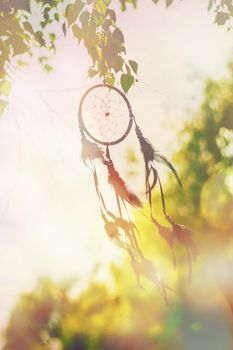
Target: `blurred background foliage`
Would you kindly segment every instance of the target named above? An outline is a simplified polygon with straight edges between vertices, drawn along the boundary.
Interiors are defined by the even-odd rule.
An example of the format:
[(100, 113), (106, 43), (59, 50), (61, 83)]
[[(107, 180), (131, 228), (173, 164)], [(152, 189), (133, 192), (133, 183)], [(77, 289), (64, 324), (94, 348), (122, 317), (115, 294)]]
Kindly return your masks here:
[[(79, 280), (61, 284), (45, 279), (40, 280), (35, 290), (20, 297), (12, 313), (4, 333), (5, 344), (3, 350), (31, 350), (50, 349), (79, 350), (83, 349), (136, 350), (150, 349), (163, 350), (232, 349), (233, 315), (233, 260), (232, 237), (233, 215), (233, 136), (233, 65), (229, 63), (229, 77), (218, 81), (209, 78), (205, 84), (202, 103), (196, 115), (191, 116), (178, 136), (179, 150), (174, 153), (173, 158), (183, 183), (184, 190), (180, 189), (172, 177), (168, 177), (165, 187), (168, 211), (177, 221), (185, 224), (192, 228), (199, 250), (199, 256), (193, 267), (193, 277), (191, 287), (188, 282), (187, 258), (182, 248), (176, 246), (177, 268), (173, 269), (172, 256), (166, 243), (140, 213), (135, 213), (135, 218), (140, 232), (143, 232), (142, 246), (147, 255), (153, 260), (166, 281), (176, 292), (169, 292), (169, 305), (164, 302), (153, 284), (145, 279), (142, 283), (143, 288), (138, 288), (128, 257), (121, 266), (112, 264), (108, 267), (108, 283), (99, 281), (98, 272), (102, 267), (98, 265), (90, 278), (88, 286), (78, 292)], [(163, 220), (159, 194), (155, 193), (153, 200), (156, 208), (156, 216)], [(129, 162), (138, 163), (137, 156), (130, 151), (128, 158)], [(149, 212), (146, 207), (144, 213)]]

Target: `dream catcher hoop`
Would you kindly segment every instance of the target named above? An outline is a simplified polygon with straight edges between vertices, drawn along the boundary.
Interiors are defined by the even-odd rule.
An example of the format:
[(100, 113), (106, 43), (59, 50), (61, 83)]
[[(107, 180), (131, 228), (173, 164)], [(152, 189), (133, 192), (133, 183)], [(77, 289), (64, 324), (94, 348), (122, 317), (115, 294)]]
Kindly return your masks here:
[[(162, 163), (169, 167), (175, 176), (181, 187), (182, 185), (177, 173), (173, 166), (166, 157), (159, 153), (145, 137), (137, 123), (129, 100), (121, 90), (111, 85), (105, 84), (97, 84), (88, 89), (82, 97), (80, 102), (78, 116), (82, 145), (82, 156), (83, 162), (92, 170), (95, 187), (99, 202), (101, 216), (104, 223), (104, 227), (107, 234), (115, 243), (129, 254), (131, 261), (132, 268), (136, 276), (139, 287), (140, 285), (140, 278), (142, 274), (156, 284), (162, 297), (167, 301), (167, 290), (171, 289), (163, 282), (151, 260), (147, 259), (144, 255), (139, 245), (138, 240), (139, 232), (128, 211), (128, 207), (132, 206), (137, 209), (146, 217), (146, 215), (141, 211), (142, 205), (141, 201), (136, 194), (131, 191), (116, 169), (110, 154), (110, 147), (121, 143), (129, 134), (133, 126), (139, 143), (144, 162), (145, 170), (145, 193), (147, 197), (150, 210), (150, 217), (148, 218), (153, 224), (162, 238), (166, 241), (172, 252), (173, 256), (173, 263), (175, 269), (176, 263), (174, 248), (175, 242), (184, 246), (188, 254), (189, 270), (189, 278), (191, 281), (192, 267), (192, 263), (196, 258), (198, 254), (196, 245), (192, 238), (192, 232), (184, 226), (176, 223), (167, 213), (161, 180), (155, 163)], [(99, 161), (106, 167), (109, 185), (113, 188), (115, 194), (117, 213), (109, 210), (100, 186), (96, 165), (96, 161)], [(157, 186), (159, 187), (164, 217), (170, 226), (162, 226), (155, 217), (153, 212), (152, 191)]]
[[(81, 99), (79, 109), (79, 119), (80, 129), (86, 133), (90, 139), (97, 143), (101, 145), (108, 146), (112, 146), (117, 144), (123, 141), (128, 135), (132, 127), (133, 123), (133, 117), (131, 105), (125, 95), (117, 88), (113, 86), (105, 84), (97, 84), (87, 90)], [(111, 126), (113, 127), (117, 125), (115, 120), (114, 124), (114, 119), (119, 118), (119, 104), (117, 110), (115, 106), (119, 103), (121, 105), (122, 109), (121, 113), (124, 114), (126, 125), (125, 131), (121, 129), (122, 135), (112, 135), (116, 138), (113, 140), (107, 140), (103, 134), (104, 130), (100, 123), (98, 127), (99, 130), (94, 130), (94, 132), (98, 132), (101, 134), (102, 130), (102, 139), (98, 138), (93, 135), (93, 130), (96, 125), (96, 121), (100, 122), (101, 120), (105, 121), (106, 126)], [(84, 110), (89, 101), (89, 99), (92, 100), (93, 106), (85, 109), (85, 119), (84, 117), (83, 108)], [(98, 119), (93, 118), (97, 114)], [(91, 96), (94, 92), (99, 91), (96, 93)], [(106, 99), (104, 101), (104, 94), (105, 96)]]

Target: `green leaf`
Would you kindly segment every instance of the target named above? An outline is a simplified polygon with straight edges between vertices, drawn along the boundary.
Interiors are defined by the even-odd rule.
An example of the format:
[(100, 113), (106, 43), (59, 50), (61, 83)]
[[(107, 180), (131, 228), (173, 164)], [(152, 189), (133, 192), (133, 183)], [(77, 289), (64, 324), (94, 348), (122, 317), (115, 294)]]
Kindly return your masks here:
[(99, 57), (98, 55), (97, 48), (95, 47), (88, 47), (87, 49), (88, 53), (92, 59), (92, 60), (94, 64), (97, 60), (98, 62)]
[(49, 33), (49, 37), (52, 42), (54, 42), (56, 39), (56, 35), (53, 33)]
[(44, 56), (40, 56), (38, 59), (38, 61), (42, 64), (48, 61), (48, 57)]
[(115, 24), (116, 20), (116, 15), (115, 11), (111, 9), (107, 9), (106, 11), (106, 15), (109, 15), (111, 19), (112, 19)]
[(125, 1), (121, 1), (121, 10), (122, 12), (126, 11), (126, 8)]
[(40, 24), (43, 30), (45, 28), (48, 23), (45, 21), (41, 21)]
[(112, 67), (116, 73), (122, 70), (122, 68), (124, 61), (120, 56), (116, 56), (118, 57), (114, 57), (116, 58), (112, 60)]
[(126, 11), (126, 5), (127, 3), (131, 4), (134, 8), (136, 8), (137, 2), (137, 0), (120, 0), (121, 5), (121, 9), (122, 11)]
[(131, 72), (130, 67), (125, 63), (125, 67), (128, 75), (129, 74), (130, 76)]
[(29, 63), (20, 59), (18, 59), (17, 62), (18, 65), (22, 67), (26, 67), (30, 64)]
[(105, 77), (107, 71), (107, 67), (103, 61), (100, 61), (99, 67), (100, 73), (100, 77), (103, 76)]
[(96, 1), (95, 2), (94, 7), (95, 11), (103, 16), (105, 16), (106, 12), (106, 5), (103, 0), (98, 0)]
[(66, 35), (66, 31), (67, 33), (66, 27), (66, 23), (64, 22), (62, 26), (62, 30), (65, 37)]
[(94, 12), (92, 17), (92, 21), (93, 21), (96, 27), (102, 26), (104, 22), (104, 16), (97, 12)]
[(77, 1), (73, 4), (69, 4), (66, 9), (66, 15), (68, 23), (68, 27), (69, 26), (74, 23), (77, 19), (78, 17), (85, 5), (85, 3), (80, 0), (75, 0)]
[(98, 71), (96, 70), (92, 67), (90, 67), (88, 71), (88, 75), (91, 79), (92, 78), (98, 74)]
[(13, 49), (13, 56), (14, 56), (25, 53), (28, 49), (27, 45), (24, 42), (21, 36), (17, 34), (13, 34), (7, 41), (8, 45), (11, 45)]
[(107, 32), (109, 31), (109, 28), (112, 24), (112, 20), (110, 19), (105, 19), (105, 20), (102, 26), (102, 29)]
[(49, 16), (50, 8), (48, 7), (47, 6), (44, 10), (44, 17), (45, 21), (48, 21), (49, 20)]
[(74, 35), (78, 40), (79, 44), (80, 42), (81, 41), (83, 37), (83, 33), (81, 28), (76, 24), (75, 23), (72, 27), (72, 30)]
[(90, 13), (88, 11), (84, 11), (81, 15), (80, 17), (80, 21), (82, 25), (82, 28), (85, 29), (88, 27), (89, 17), (90, 19)]
[(110, 40), (106, 42), (105, 48), (104, 46), (102, 50), (103, 54), (103, 57), (106, 58), (109, 56), (117, 56), (120, 51), (118, 46), (113, 44), (115, 43)]
[(54, 14), (54, 18), (58, 23), (59, 19), (59, 14), (57, 13)]
[(120, 29), (118, 28), (116, 28), (113, 33), (112, 37), (118, 39), (123, 45), (124, 41), (124, 36)]
[(227, 13), (223, 12), (219, 12), (216, 14), (215, 21), (218, 25), (224, 25), (229, 18), (231, 16)]
[(110, 85), (114, 85), (115, 81), (115, 77), (113, 73), (109, 72), (107, 72), (107, 74), (105, 78), (106, 79), (106, 83)]
[(7, 97), (7, 95), (8, 97), (11, 90), (11, 85), (10, 81), (6, 80), (2, 81), (4, 82), (1, 82), (0, 87), (0, 94), (1, 94)]
[(25, 30), (26, 31), (32, 34), (34, 34), (34, 31), (32, 26), (30, 22), (23, 22), (23, 26)]
[(138, 67), (138, 63), (136, 61), (130, 60), (129, 61), (130, 67), (131, 67), (135, 74), (137, 74)]
[(232, 0), (222, 0), (221, 3), (222, 6), (226, 5), (229, 9), (232, 7)]
[(0, 79), (4, 79), (6, 74), (6, 71), (4, 66), (5, 62), (1, 57), (0, 59)]
[(215, 0), (209, 0), (208, 7), (208, 11), (210, 11), (212, 7)]
[(49, 74), (53, 69), (53, 67), (48, 64), (46, 64), (45, 63), (44, 68)]
[(45, 39), (44, 41), (43, 35), (41, 31), (37, 31), (36, 33), (35, 31), (35, 38), (38, 43), (42, 46), (46, 46)]
[(172, 4), (174, 0), (166, 0), (166, 7), (168, 7)]
[(121, 85), (125, 93), (127, 93), (130, 88), (134, 82), (134, 77), (130, 74), (122, 74), (121, 77)]
[(100, 42), (100, 39), (96, 32), (96, 31), (93, 27), (89, 27), (86, 34), (85, 41), (85, 45), (87, 45), (89, 47), (97, 47)]
[(2, 116), (4, 112), (6, 107), (8, 104), (8, 102), (4, 100), (0, 100), (0, 116)]

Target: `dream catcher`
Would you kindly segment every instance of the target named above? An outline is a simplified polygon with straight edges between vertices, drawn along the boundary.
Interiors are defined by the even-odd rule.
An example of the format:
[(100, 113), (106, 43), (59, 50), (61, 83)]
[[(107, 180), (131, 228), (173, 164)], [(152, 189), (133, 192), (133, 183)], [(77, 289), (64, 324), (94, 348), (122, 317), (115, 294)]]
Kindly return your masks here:
[[(163, 298), (167, 301), (167, 290), (170, 289), (160, 278), (154, 265), (149, 259), (145, 258), (138, 242), (139, 232), (128, 212), (128, 207), (131, 206), (141, 211), (142, 203), (138, 197), (126, 184), (115, 167), (110, 151), (111, 147), (120, 143), (128, 136), (133, 126), (134, 127), (144, 161), (145, 167), (145, 192), (148, 199), (150, 214), (149, 220), (154, 224), (162, 238), (166, 240), (173, 254), (174, 267), (176, 266), (176, 262), (174, 250), (174, 243), (177, 242), (183, 245), (186, 249), (188, 254), (189, 268), (189, 275), (191, 280), (192, 262), (197, 257), (197, 249), (192, 237), (191, 231), (182, 225), (177, 224), (168, 214), (166, 208), (162, 185), (155, 163), (162, 163), (169, 167), (175, 176), (181, 187), (182, 185), (176, 171), (171, 163), (153, 147), (151, 143), (146, 139), (137, 123), (130, 104), (124, 93), (117, 88), (113, 86), (105, 84), (98, 84), (88, 89), (81, 99), (79, 109), (79, 125), (81, 134), (82, 148), (82, 156), (83, 162), (92, 170), (95, 187), (99, 202), (101, 216), (103, 220), (105, 230), (107, 234), (115, 243), (129, 254), (131, 261), (132, 268), (136, 276), (139, 287), (140, 285), (140, 276), (143, 275), (154, 282), (157, 286)], [(102, 191), (96, 164), (99, 160), (107, 170), (108, 183), (113, 188), (116, 204), (116, 212), (110, 210)], [(155, 217), (153, 211), (152, 192), (156, 185), (159, 187), (163, 211), (165, 217), (170, 227), (162, 226)]]

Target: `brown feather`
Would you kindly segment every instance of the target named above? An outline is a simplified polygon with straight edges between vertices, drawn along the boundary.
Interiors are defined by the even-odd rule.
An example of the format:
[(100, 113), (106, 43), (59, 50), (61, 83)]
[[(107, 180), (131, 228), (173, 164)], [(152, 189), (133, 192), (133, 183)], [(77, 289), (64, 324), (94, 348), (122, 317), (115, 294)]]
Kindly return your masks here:
[(115, 169), (112, 163), (113, 162), (107, 162), (108, 172), (109, 174), (108, 178), (109, 182), (113, 187), (116, 192), (116, 194), (124, 200), (125, 200), (132, 205), (136, 207), (142, 207), (142, 204), (138, 197), (127, 188), (126, 184), (119, 174)]
[(172, 227), (174, 235), (174, 236), (179, 243), (187, 247), (191, 250), (193, 258), (194, 258), (195, 260), (198, 255), (198, 249), (195, 242), (193, 241), (192, 236), (192, 231), (184, 226), (176, 223), (173, 223)]

